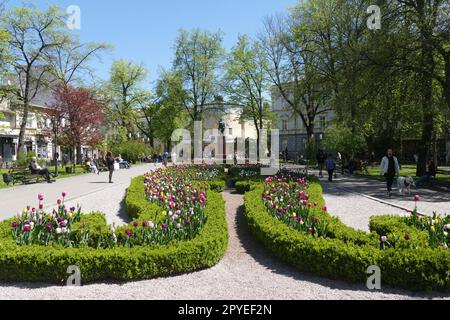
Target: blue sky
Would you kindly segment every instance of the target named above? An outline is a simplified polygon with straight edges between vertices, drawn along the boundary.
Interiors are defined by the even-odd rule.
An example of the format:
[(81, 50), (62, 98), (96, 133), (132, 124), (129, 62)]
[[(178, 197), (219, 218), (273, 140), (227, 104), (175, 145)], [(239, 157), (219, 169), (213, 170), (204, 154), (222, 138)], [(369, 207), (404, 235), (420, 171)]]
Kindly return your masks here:
[[(114, 46), (114, 51), (103, 57), (103, 63), (94, 63), (98, 76), (104, 79), (108, 78), (108, 73), (112, 60), (122, 58), (144, 63), (150, 72), (149, 82), (156, 79), (159, 66), (170, 68), (173, 57), (173, 47), (179, 29), (192, 29), (197, 27), (214, 31), (222, 30), (225, 34), (224, 47), (229, 50), (236, 41), (239, 34), (244, 33), (254, 37), (262, 26), (262, 20), (265, 16), (274, 14), (278, 12), (284, 12), (295, 4), (298, 0), (52, 0), (48, 1), (33, 1), (43, 7), (47, 3), (57, 4), (65, 8), (71, 5), (77, 5), (81, 8), (82, 30), (76, 31), (82, 42), (108, 42)], [(9, 0), (9, 5), (16, 5), (22, 2), (17, 0)]]

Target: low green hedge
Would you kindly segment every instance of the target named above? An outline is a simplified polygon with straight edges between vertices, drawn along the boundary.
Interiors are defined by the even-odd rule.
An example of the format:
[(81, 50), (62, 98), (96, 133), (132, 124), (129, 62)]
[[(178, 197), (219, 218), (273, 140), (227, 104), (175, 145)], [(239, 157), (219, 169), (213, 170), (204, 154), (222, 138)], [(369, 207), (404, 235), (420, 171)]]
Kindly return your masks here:
[(130, 218), (134, 219), (140, 217), (147, 220), (158, 221), (158, 214), (161, 210), (158, 205), (149, 201), (146, 197), (145, 189), (143, 183), (143, 177), (137, 177), (133, 179), (132, 178), (130, 186), (127, 191), (125, 202), (125, 208), (127, 213)]
[[(67, 268), (72, 265), (80, 267), (82, 283), (86, 283), (103, 280), (116, 280), (121, 281), (140, 280), (191, 272), (210, 267), (218, 263), (224, 255), (227, 247), (228, 239), (227, 225), (225, 215), (225, 205), (221, 194), (209, 190), (207, 203), (205, 210), (208, 220), (198, 236), (193, 241), (179, 242), (167, 246), (151, 247), (134, 247), (130, 248), (118, 247), (111, 249), (96, 249), (88, 247), (78, 249), (72, 248), (33, 246), (21, 246), (16, 245), (10, 234), (10, 221), (0, 222), (0, 280), (9, 281), (19, 281), (42, 282), (62, 284), (68, 279)], [(101, 215), (93, 215), (87, 219), (86, 224), (96, 226), (99, 237), (103, 234), (107, 225), (103, 224)], [(134, 200), (138, 200), (138, 187), (129, 189), (129, 194)], [(139, 185), (144, 188), (141, 177)], [(138, 213), (143, 208), (136, 208)], [(145, 193), (140, 194), (145, 197)], [(142, 198), (140, 203), (144, 203)]]
[(208, 180), (209, 187), (210, 185), (210, 190), (212, 190), (218, 192), (223, 192), (226, 188), (226, 181), (223, 179), (215, 179), (217, 180), (209, 181)]
[(258, 186), (260, 185), (260, 182), (250, 181), (239, 181), (235, 182), (234, 186), (236, 190), (239, 194), (245, 194), (245, 193), (253, 190)]
[[(269, 214), (265, 207), (261, 197), (263, 190), (261, 186), (245, 194), (245, 214), (249, 228), (253, 235), (278, 258), (296, 267), (300, 270), (335, 279), (341, 279), (353, 282), (366, 282), (368, 277), (366, 273), (368, 267), (375, 265), (381, 267), (383, 283), (393, 286), (417, 290), (427, 290), (450, 291), (450, 252), (446, 250), (435, 250), (427, 248), (411, 249), (394, 249), (380, 250), (379, 236), (374, 232), (370, 235), (363, 232), (356, 231), (344, 225), (336, 218), (332, 218), (328, 215), (328, 220), (333, 222), (331, 226), (332, 232), (329, 238), (317, 238), (293, 229)], [(317, 190), (318, 185), (312, 184), (312, 188)], [(311, 196), (318, 197), (312, 193), (310, 188), (309, 192)], [(373, 225), (377, 221), (373, 219)], [(324, 218), (325, 213), (320, 218)]]
[[(370, 224), (370, 230), (377, 233), (380, 236), (386, 235), (390, 239), (396, 239), (395, 244), (396, 248), (427, 248), (429, 244), (429, 235), (426, 233), (421, 231), (416, 228), (409, 226), (404, 222), (404, 218), (397, 216), (375, 216), (371, 217)], [(405, 235), (409, 235), (409, 240), (405, 240)]]

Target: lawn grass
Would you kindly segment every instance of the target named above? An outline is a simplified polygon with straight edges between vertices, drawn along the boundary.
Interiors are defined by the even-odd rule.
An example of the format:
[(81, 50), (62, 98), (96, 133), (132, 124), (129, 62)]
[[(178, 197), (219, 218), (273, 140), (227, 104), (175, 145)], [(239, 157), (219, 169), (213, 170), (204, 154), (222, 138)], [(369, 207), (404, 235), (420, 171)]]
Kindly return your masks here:
[[(414, 165), (403, 165), (400, 174), (402, 176), (410, 176), (414, 178), (416, 180), (420, 178), (416, 176), (416, 166)], [(369, 167), (368, 169), (369, 173), (369, 177), (384, 181), (384, 177), (382, 176), (381, 176), (379, 167), (372, 167), (374, 168)], [(438, 180), (444, 182), (450, 183), (450, 175), (437, 174), (437, 178)], [(450, 167), (449, 167), (441, 166), (443, 167), (439, 167), (439, 169), (450, 170)], [(362, 172), (357, 172), (360, 174), (367, 176), (366, 174)]]

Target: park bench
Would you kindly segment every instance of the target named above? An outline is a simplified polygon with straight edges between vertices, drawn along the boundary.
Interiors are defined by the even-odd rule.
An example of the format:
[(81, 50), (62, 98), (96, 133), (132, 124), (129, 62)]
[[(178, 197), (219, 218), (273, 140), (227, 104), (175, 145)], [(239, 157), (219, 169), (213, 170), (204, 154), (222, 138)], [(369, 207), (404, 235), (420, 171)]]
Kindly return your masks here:
[(6, 175), (9, 175), (9, 179), (4, 175), (3, 180), (4, 178), (4, 182), (8, 185), (11, 183), (14, 185), (18, 183), (27, 184), (38, 183), (46, 181), (45, 177), (42, 176), (38, 174), (33, 174), (29, 168), (12, 168), (14, 169), (10, 169), (8, 174)]
[[(450, 175), (450, 170), (438, 169), (436, 170), (436, 174), (445, 175)], [(450, 189), (450, 183), (448, 182), (440, 181), (437, 177), (436, 182), (437, 184), (441, 186), (444, 186)]]
[(450, 175), (450, 170), (438, 169), (436, 171), (437, 174), (446, 175)]

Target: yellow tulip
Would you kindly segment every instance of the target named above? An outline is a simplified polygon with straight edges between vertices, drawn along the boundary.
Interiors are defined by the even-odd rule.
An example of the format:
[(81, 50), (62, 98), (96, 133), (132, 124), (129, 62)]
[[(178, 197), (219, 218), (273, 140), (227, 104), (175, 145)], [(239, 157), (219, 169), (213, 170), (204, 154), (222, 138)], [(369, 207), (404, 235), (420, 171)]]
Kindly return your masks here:
[(431, 227), (431, 232), (435, 233), (436, 231), (435, 227), (433, 227), (435, 226)]

